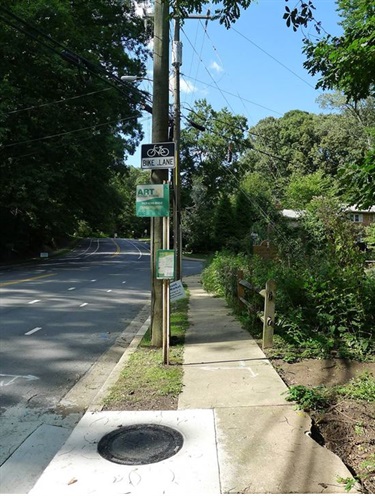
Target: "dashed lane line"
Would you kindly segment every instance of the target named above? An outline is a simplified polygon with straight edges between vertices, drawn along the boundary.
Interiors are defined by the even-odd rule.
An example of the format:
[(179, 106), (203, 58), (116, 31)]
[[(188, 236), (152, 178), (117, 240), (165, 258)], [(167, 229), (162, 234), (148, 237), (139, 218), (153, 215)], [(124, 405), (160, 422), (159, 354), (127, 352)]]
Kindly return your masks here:
[(31, 335), (37, 332), (43, 328), (41, 327), (36, 327), (25, 333), (26, 337), (27, 336)]

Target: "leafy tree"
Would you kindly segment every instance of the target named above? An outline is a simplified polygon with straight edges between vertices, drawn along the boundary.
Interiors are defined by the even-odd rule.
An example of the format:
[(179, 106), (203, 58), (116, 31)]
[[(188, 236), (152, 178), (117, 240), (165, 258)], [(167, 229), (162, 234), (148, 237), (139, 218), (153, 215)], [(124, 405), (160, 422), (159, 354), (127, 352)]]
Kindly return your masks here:
[[(207, 195), (215, 203), (220, 193), (226, 191), (229, 195), (238, 185), (238, 178), (239, 174), (238, 165), (239, 154), (243, 151), (246, 145), (244, 137), (246, 126), (246, 120), (243, 116), (233, 115), (225, 108), (217, 112), (204, 100), (196, 101), (195, 109), (188, 114), (188, 120), (192, 121), (201, 126), (202, 130), (192, 127), (185, 128), (181, 134), (181, 162), (182, 184), (185, 191), (191, 191), (193, 177), (202, 177), (202, 183), (207, 189)], [(189, 202), (188, 196), (184, 195), (185, 203)]]
[(349, 204), (353, 205), (355, 204), (360, 208), (369, 208), (374, 205), (375, 201), (375, 149), (371, 149), (367, 154), (362, 163), (353, 164), (341, 170), (340, 182), (343, 198), (347, 200)]
[(344, 92), (347, 98), (356, 101), (375, 94), (375, 6), (373, 0), (338, 0), (338, 8), (342, 21), (343, 35), (336, 37), (328, 35), (315, 43), (306, 39), (304, 49), (307, 59), (304, 65), (313, 76), (319, 72), (321, 76), (317, 84), (317, 88), (330, 89), (338, 89)]
[[(119, 208), (119, 199), (111, 183), (113, 175), (124, 166), (124, 155), (134, 151), (142, 135), (137, 119), (140, 115), (138, 104), (141, 98), (140, 93), (124, 87), (121, 92), (108, 85), (107, 71), (119, 75), (126, 73), (142, 74), (145, 70), (144, 63), (147, 53), (146, 44), (148, 37), (142, 22), (135, 17), (131, 2), (109, 2), (102, 0), (87, 2), (73, 2), (66, 0), (52, 0), (46, 3), (42, 0), (13, 2), (4, 0), (0, 12), (0, 47), (2, 55), (0, 62), (0, 91), (2, 95), (0, 106), (0, 214), (6, 228), (3, 233), (0, 250), (36, 248), (42, 243), (50, 243), (75, 231), (80, 222), (85, 222), (94, 230), (112, 230), (114, 224), (113, 211)], [(85, 58), (88, 64), (69, 65), (60, 55), (68, 50)]]
[(194, 177), (190, 194), (190, 200), (191, 204), (182, 211), (181, 221), (183, 237), (183, 244), (187, 250), (195, 252), (208, 252), (214, 248), (214, 232), (213, 211), (212, 207), (207, 201), (207, 189), (204, 185), (201, 177)]
[(215, 214), (214, 225), (214, 237), (217, 247), (217, 248), (221, 249), (231, 243), (235, 232), (235, 222), (232, 205), (229, 196), (225, 194), (223, 194), (220, 199), (217, 206)]
[(149, 184), (149, 176), (148, 172), (132, 167), (125, 169), (123, 173), (117, 172), (111, 180), (111, 185), (120, 196), (120, 209), (118, 209), (115, 221), (115, 231), (119, 236), (130, 237), (134, 236), (138, 237), (142, 237), (146, 234), (150, 235), (150, 222), (149, 218), (137, 217), (135, 209), (136, 201), (136, 186), (140, 184)]
[(344, 167), (351, 163), (363, 160), (368, 148), (368, 134), (367, 129), (350, 115), (343, 114), (317, 115), (299, 111), (290, 111), (280, 118), (267, 118), (262, 120), (255, 126), (249, 130), (251, 148), (241, 157), (240, 166), (242, 173), (249, 171), (257, 172), (270, 180), (274, 195), (282, 202), (286, 189), (291, 178), (304, 175), (309, 175), (319, 171), (329, 176), (335, 177), (339, 168)]
[[(214, 12), (210, 14), (217, 19), (228, 28), (240, 17), (241, 9), (247, 9), (251, 4), (253, 0), (223, 0), (225, 1), (215, 0), (212, 2), (208, 0), (182, 0), (178, 2), (171, 1), (171, 5), (173, 15), (180, 15), (185, 18), (189, 13), (196, 12), (201, 13), (203, 9), (207, 4), (209, 8), (215, 7)], [(283, 17), (286, 21), (287, 27), (292, 26), (295, 31), (301, 26), (306, 27), (308, 23), (314, 21), (313, 11), (314, 7), (311, 1), (304, 1), (300, 0), (292, 10), (286, 5), (285, 8), (285, 13)], [(316, 23), (317, 27), (320, 23)], [(286, 4), (289, 1), (285, 0)]]
[(314, 173), (306, 175), (295, 174), (291, 178), (286, 190), (284, 203), (285, 207), (299, 210), (305, 208), (307, 204), (309, 204), (314, 197), (323, 196), (335, 193), (336, 189), (332, 184), (332, 179), (324, 175), (322, 171), (319, 170)]

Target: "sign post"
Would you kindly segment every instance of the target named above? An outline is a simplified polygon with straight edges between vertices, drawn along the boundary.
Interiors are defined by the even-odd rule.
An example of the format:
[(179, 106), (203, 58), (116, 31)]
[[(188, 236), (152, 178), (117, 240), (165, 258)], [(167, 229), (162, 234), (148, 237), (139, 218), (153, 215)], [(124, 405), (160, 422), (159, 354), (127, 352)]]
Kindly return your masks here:
[(170, 211), (169, 192), (169, 184), (161, 184), (139, 185), (136, 188), (136, 215), (140, 217), (162, 217), (163, 222), (162, 243), (162, 249), (155, 250), (156, 262), (155, 271), (153, 277), (158, 280), (162, 280), (162, 336), (163, 358), (164, 365), (169, 363), (169, 345), (170, 323), (170, 280), (175, 278), (175, 251), (169, 249), (169, 215)]

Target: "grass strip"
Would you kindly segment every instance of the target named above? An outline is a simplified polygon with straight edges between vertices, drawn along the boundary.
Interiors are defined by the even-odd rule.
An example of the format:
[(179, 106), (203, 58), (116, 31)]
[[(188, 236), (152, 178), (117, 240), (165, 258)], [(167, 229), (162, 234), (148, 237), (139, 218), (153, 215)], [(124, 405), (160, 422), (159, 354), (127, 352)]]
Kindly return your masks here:
[(170, 320), (171, 326), (171, 332), (169, 356), (169, 365), (163, 365), (162, 349), (151, 346), (151, 336), (149, 328), (136, 351), (131, 355), (122, 372), (118, 381), (111, 389), (104, 401), (104, 409), (131, 410), (177, 409), (178, 396), (182, 390), (183, 362), (183, 354), (185, 333), (189, 325), (188, 318), (188, 297), (171, 304)]

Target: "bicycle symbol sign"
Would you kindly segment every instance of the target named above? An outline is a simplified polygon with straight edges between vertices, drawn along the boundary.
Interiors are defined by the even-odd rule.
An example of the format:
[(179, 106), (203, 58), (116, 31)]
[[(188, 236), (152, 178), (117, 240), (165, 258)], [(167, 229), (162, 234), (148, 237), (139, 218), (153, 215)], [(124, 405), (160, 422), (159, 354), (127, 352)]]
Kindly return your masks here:
[(167, 169), (175, 167), (175, 144), (172, 142), (168, 142), (164, 143), (159, 143), (142, 145), (141, 150), (141, 169)]

